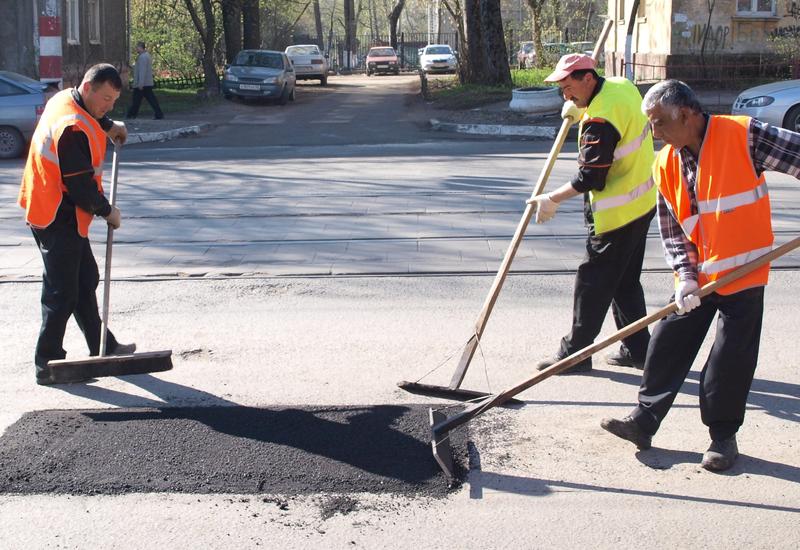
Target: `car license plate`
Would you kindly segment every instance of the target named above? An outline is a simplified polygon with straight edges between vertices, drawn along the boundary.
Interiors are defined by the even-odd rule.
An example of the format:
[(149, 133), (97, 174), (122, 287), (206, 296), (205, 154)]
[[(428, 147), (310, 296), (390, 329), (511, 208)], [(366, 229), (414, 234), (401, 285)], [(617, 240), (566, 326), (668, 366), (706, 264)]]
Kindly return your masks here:
[(388, 65), (384, 64), (380, 64), (376, 66), (378, 67), (376, 68), (382, 68), (384, 69), (388, 68)]
[(241, 84), (240, 83), (239, 88), (243, 90), (260, 90), (260, 86), (255, 84)]

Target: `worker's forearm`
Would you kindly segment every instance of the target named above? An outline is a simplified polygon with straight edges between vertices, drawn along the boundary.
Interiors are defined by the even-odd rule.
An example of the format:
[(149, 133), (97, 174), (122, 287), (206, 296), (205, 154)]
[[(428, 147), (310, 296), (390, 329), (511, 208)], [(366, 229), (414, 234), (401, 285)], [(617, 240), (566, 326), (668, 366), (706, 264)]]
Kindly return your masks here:
[(560, 203), (567, 199), (583, 194), (575, 189), (574, 189), (571, 183), (566, 183), (561, 186), (555, 190), (549, 193), (550, 199), (555, 202)]

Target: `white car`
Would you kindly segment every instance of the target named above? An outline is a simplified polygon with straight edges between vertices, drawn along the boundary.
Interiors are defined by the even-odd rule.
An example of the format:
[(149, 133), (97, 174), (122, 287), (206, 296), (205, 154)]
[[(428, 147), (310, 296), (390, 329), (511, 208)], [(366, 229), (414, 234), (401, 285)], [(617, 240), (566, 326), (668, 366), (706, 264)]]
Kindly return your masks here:
[(312, 44), (310, 45), (295, 45), (287, 47), (285, 52), (291, 61), (294, 67), (297, 80), (318, 79), (323, 87), (327, 84), (328, 65), (327, 60), (317, 45)]
[(458, 61), (455, 53), (449, 45), (427, 45), (421, 52), (419, 59), (420, 66), (423, 71), (427, 73), (438, 72), (450, 72), (454, 73), (457, 71)]
[(800, 133), (800, 80), (789, 80), (776, 82), (751, 88), (741, 92), (735, 101), (732, 110), (732, 114), (750, 116), (770, 124), (788, 129)]

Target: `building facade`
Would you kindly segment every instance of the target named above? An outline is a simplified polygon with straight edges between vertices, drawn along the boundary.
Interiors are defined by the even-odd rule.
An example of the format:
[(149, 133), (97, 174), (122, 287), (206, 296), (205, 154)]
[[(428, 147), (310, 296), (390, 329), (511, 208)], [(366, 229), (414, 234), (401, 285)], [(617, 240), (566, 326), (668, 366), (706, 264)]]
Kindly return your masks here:
[(784, 0), (717, 0), (708, 2), (693, 0), (640, 0), (638, 11), (631, 22), (632, 0), (608, 0), (608, 13), (614, 22), (606, 47), (606, 69), (609, 74), (625, 74), (625, 47), (631, 25), (631, 57), (633, 77), (636, 81), (659, 80), (665, 78), (680, 78), (688, 81), (717, 80), (727, 77), (784, 75), (788, 72), (790, 63), (777, 55), (774, 38), (778, 36), (800, 36), (800, 1)]
[(86, 69), (99, 62), (110, 62), (123, 72), (123, 79), (127, 80), (128, 62), (130, 58), (128, 0), (6, 0), (0, 3), (0, 69), (9, 70), (47, 82), (52, 82), (60, 87), (77, 85)]

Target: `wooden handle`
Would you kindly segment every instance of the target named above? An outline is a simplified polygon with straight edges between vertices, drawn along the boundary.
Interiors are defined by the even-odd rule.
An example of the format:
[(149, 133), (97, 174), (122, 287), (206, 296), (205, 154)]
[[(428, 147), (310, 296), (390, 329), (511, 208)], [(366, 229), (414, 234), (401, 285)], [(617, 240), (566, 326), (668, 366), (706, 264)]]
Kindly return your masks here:
[[(612, 344), (642, 329), (678, 310), (677, 305), (673, 302), (657, 311), (632, 323), (599, 342), (592, 344), (540, 371), (534, 376), (508, 389), (466, 408), (461, 412), (434, 426), (433, 431), (438, 434), (454, 429), (489, 409), (502, 404), (519, 393), (550, 377), (566, 370)], [(705, 285), (698, 291), (698, 296), (702, 298), (714, 292), (719, 288), (724, 286), (800, 246), (800, 236), (790, 241), (716, 280)]]

